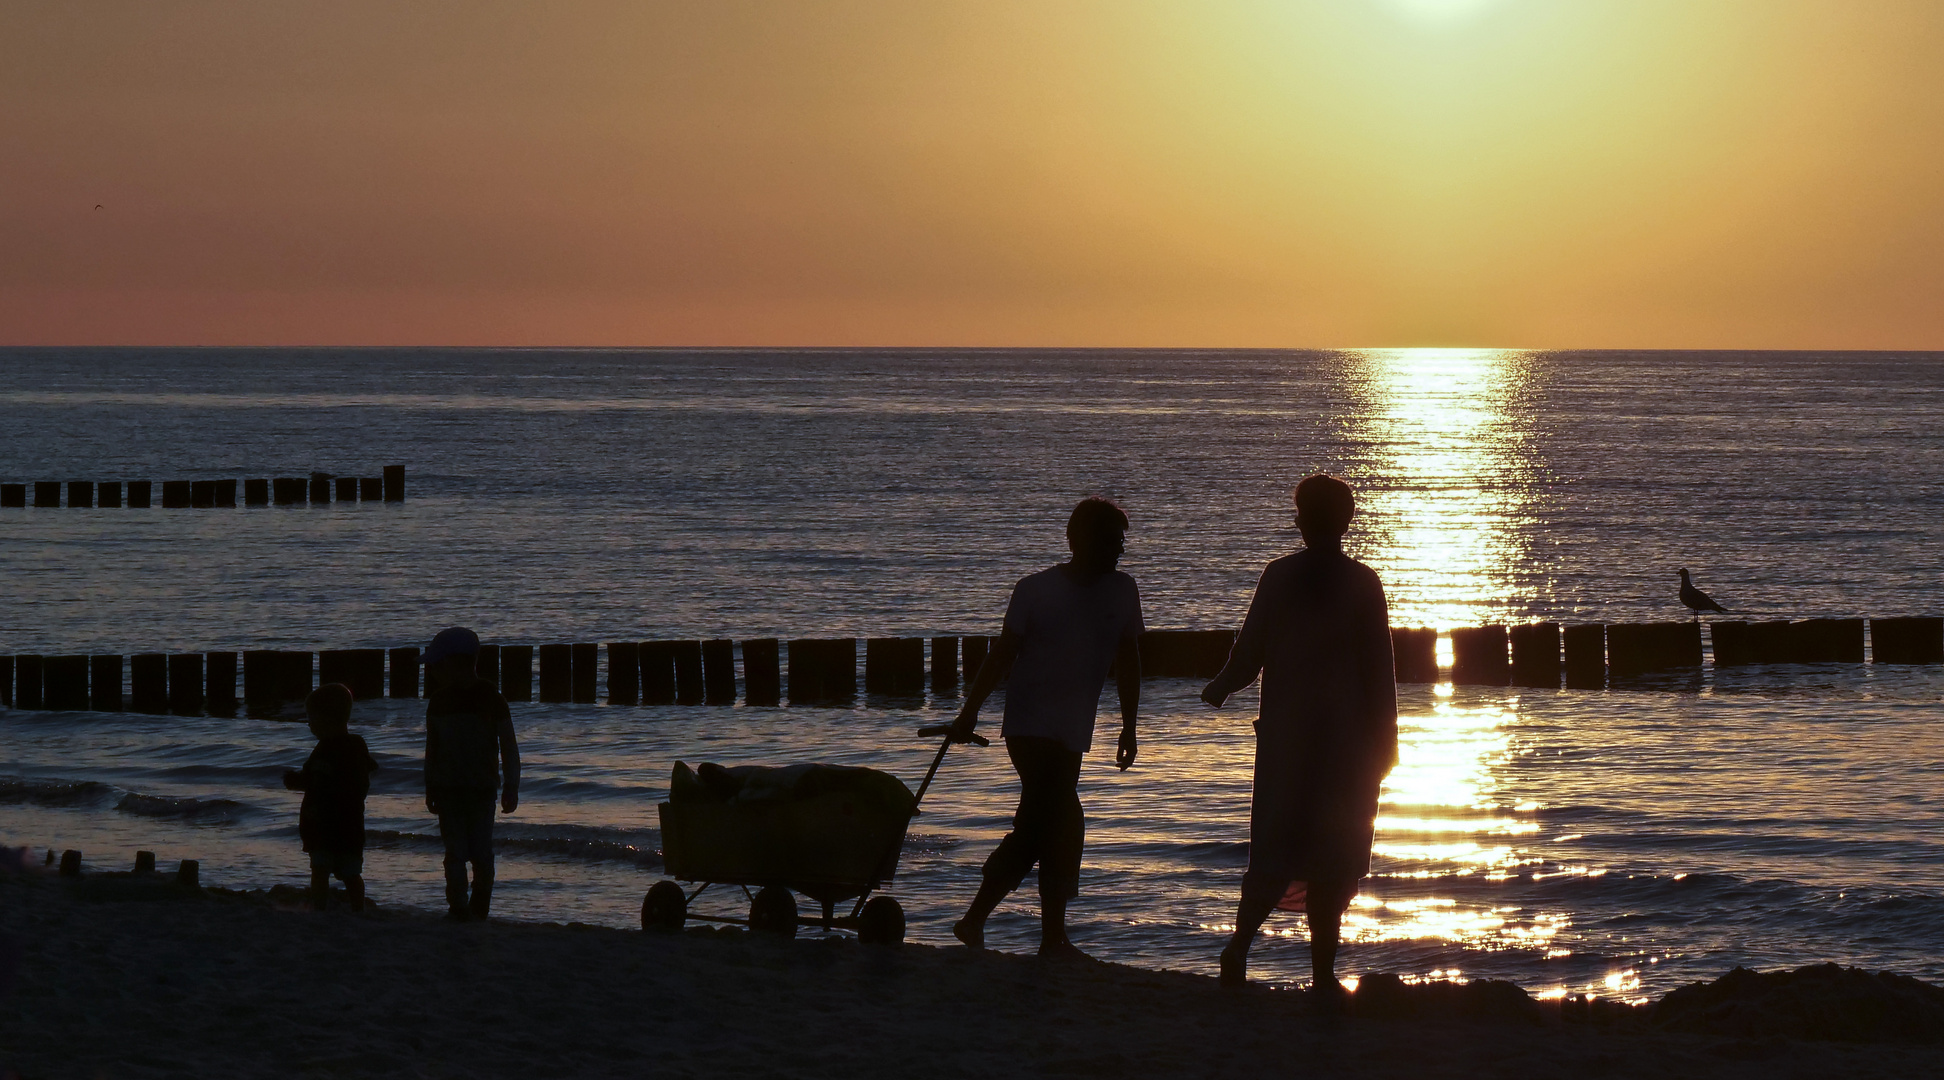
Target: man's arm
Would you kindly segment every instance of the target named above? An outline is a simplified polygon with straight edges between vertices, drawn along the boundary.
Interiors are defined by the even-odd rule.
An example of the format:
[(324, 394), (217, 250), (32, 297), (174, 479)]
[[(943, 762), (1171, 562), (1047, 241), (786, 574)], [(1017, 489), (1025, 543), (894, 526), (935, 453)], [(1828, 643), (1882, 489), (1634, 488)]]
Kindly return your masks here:
[(1121, 709), (1123, 727), (1119, 739), (1115, 764), (1124, 772), (1134, 763), (1138, 750), (1137, 731), (1137, 716), (1140, 697), (1141, 666), (1137, 635), (1130, 634), (1121, 639), (1115, 663), (1116, 686)]
[(497, 725), (499, 746), (502, 766), (502, 795), (501, 802), (503, 813), (512, 814), (517, 808), (521, 765), (516, 738), (507, 706), (502, 702), (499, 707), (499, 716)]
[(952, 737), (955, 742), (967, 742), (976, 727), (979, 711), (985, 701), (1009, 671), (1018, 654), (1020, 638), (1014, 631), (1004, 631), (993, 644), (967, 692), (967, 698), (952, 726)]

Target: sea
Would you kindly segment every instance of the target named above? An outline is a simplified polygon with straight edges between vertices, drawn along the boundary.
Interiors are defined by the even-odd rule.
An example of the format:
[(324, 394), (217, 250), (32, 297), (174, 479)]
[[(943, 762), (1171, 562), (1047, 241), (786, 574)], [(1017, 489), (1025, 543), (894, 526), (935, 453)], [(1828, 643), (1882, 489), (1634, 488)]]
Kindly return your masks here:
[[(1063, 558), (1065, 514), (1082, 496), (1112, 496), (1131, 517), (1126, 558), (1151, 628), (1235, 628), (1263, 564), (1294, 549), (1291, 488), (1315, 471), (1345, 477), (1360, 499), (1348, 549), (1382, 575), (1396, 626), (1687, 621), (1675, 572), (1683, 567), (1738, 620), (1944, 613), (1944, 355), (1730, 352), (943, 350), (18, 349), (0, 350), (0, 481), (214, 479), (408, 471), (406, 502), (204, 509), (0, 508), (0, 653), (109, 653), (418, 646), (449, 624), (502, 643), (997, 634), (1012, 583)], [(1694, 672), (1597, 691), (1434, 685), (1400, 686), (1401, 760), (1385, 784), (1373, 865), (1347, 920), (1344, 974), (1515, 981), (1536, 994), (1590, 993), (1635, 1001), (1731, 970), (1832, 962), (1944, 980), (1944, 670), (1934, 665), (1707, 665)], [(498, 915), (636, 927), (645, 890), (663, 879), (657, 812), (674, 765), (824, 762), (886, 769), (915, 787), (937, 747), (915, 730), (954, 715), (955, 692), (838, 707), (513, 705), (527, 776), (518, 813), (500, 818)], [(308, 879), (283, 770), (302, 764), (311, 741), (294, 708), (282, 719), (0, 710), (0, 843), (83, 852), (89, 868), (126, 869), (138, 849), (199, 861), (204, 883), (250, 889)], [(1116, 771), (1108, 726), (1082, 770), (1088, 851), (1071, 933), (1100, 960), (1213, 974), (1246, 862), (1255, 691), (1210, 709), (1190, 679), (1150, 679), (1143, 688), (1139, 761)], [(893, 883), (914, 942), (944, 944), (1012, 810), (1018, 786), (997, 744), (950, 750), (910, 829)], [(367, 879), (380, 906), (442, 910), (441, 848), (420, 788), (423, 702), (372, 699), (353, 715), (381, 765), (368, 805)], [(1295, 987), (1309, 978), (1301, 917), (1277, 915), (1255, 950), (1252, 976)], [(1032, 880), (993, 917), (991, 945), (1026, 952), (1037, 942)], [(717, 885), (693, 899), (697, 913), (745, 914), (743, 890)], [(1003, 691), (985, 712), (996, 735)]]

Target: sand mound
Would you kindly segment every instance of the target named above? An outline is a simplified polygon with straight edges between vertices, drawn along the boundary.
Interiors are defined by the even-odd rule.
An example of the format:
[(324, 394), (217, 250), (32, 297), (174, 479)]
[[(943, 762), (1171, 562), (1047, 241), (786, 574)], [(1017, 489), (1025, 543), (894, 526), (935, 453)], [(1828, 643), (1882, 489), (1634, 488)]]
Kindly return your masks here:
[(1358, 1017), (1399, 1020), (1462, 1020), (1472, 1022), (1535, 1025), (1542, 1023), (1542, 1010), (1526, 991), (1509, 981), (1483, 980), (1464, 983), (1444, 982), (1407, 983), (1395, 974), (1363, 975), (1350, 1002), (1350, 1011)]
[(1663, 1030), (1701, 1034), (1865, 1042), (1944, 1043), (1944, 989), (1893, 972), (1871, 973), (1830, 963), (1785, 972), (1759, 973), (1738, 967), (1712, 983), (1694, 984), (1671, 992), (1655, 1004), (1650, 1022)]

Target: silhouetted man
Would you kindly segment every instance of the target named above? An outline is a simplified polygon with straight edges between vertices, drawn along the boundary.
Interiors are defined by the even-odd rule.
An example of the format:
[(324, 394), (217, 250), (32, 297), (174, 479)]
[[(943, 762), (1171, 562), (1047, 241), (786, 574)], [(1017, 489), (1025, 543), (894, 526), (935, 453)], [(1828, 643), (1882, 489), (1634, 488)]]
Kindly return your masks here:
[[(427, 808), (438, 816), (445, 857), (449, 919), (456, 921), (483, 920), (488, 916), (494, 879), (493, 828), (496, 796), (501, 811), (510, 815), (518, 806), (520, 760), (508, 706), (498, 691), (475, 674), (479, 640), (469, 629), (454, 626), (437, 634), (424, 654), (428, 684), (427, 735), (424, 769)], [(467, 863), (472, 865), (472, 883), (468, 890)]]
[(1010, 674), (1002, 730), (1011, 761), (1021, 780), (1021, 794), (1012, 829), (985, 863), (981, 888), (952, 933), (967, 946), (981, 949), (986, 918), (1038, 863), (1042, 914), (1040, 955), (1055, 958), (1085, 958), (1067, 937), (1064, 911), (1077, 892), (1085, 819), (1076, 789), (1082, 755), (1091, 747), (1097, 705), (1110, 666), (1115, 671), (1123, 721), (1115, 762), (1124, 772), (1136, 759), (1140, 669), (1137, 637), (1144, 628), (1136, 583), (1115, 567), (1123, 551), (1127, 517), (1111, 500), (1090, 497), (1074, 508), (1066, 529), (1072, 559), (1020, 580), (1012, 592), (1002, 632), (975, 679), (951, 731), (955, 741), (967, 741), (976, 726), (979, 709), (1000, 680)]

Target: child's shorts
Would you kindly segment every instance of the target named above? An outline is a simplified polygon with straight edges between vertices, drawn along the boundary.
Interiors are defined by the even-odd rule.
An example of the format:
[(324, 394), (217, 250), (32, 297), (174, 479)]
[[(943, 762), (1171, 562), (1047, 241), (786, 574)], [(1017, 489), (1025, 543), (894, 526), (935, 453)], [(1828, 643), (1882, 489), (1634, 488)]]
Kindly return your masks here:
[(362, 870), (362, 850), (328, 851), (321, 850), (308, 853), (313, 873), (330, 873), (343, 880), (361, 876)]

